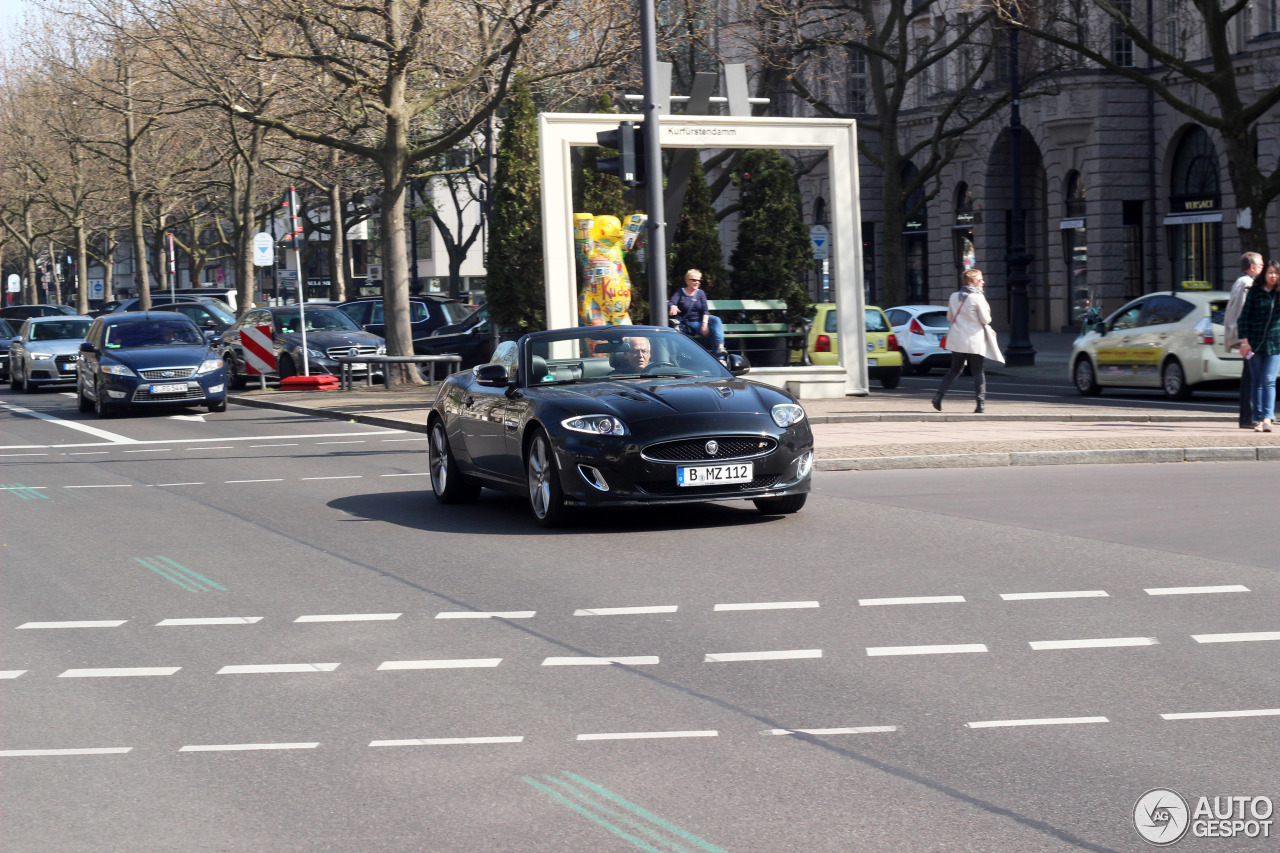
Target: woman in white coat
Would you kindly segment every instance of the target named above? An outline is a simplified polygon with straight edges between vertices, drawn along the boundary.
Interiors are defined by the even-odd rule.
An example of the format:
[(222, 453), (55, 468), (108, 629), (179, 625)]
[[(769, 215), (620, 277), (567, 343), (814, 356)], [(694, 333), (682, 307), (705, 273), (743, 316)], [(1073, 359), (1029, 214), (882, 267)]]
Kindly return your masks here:
[(946, 338), (946, 347), (952, 354), (950, 368), (932, 401), (934, 409), (940, 411), (943, 398), (967, 363), (970, 367), (974, 381), (976, 398), (975, 414), (984, 412), (986, 391), (985, 362), (987, 358), (1003, 363), (1004, 359), (997, 343), (995, 333), (991, 326), (991, 311), (983, 292), (985, 283), (981, 271), (970, 268), (961, 275), (961, 289), (950, 297), (948, 311), (950, 326)]

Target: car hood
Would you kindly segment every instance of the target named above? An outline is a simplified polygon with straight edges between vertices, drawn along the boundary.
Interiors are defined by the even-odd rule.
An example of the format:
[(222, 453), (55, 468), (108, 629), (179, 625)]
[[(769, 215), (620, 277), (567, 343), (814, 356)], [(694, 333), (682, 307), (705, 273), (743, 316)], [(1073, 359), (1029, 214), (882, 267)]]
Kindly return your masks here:
[(78, 352), (82, 339), (68, 339), (64, 340), (28, 341), (22, 344), (27, 352), (47, 352), (58, 355)]
[[(385, 340), (381, 337), (368, 332), (353, 330), (344, 331), (323, 331), (307, 332), (307, 343), (310, 348), (326, 350), (333, 347), (354, 346), (381, 346)], [(294, 346), (301, 346), (303, 336), (299, 333), (277, 334), (276, 338)]]
[(204, 345), (183, 345), (179, 346), (156, 346), (114, 349), (108, 349), (103, 356), (120, 362), (134, 369), (146, 369), (162, 367), (198, 366), (203, 360), (218, 357), (210, 348)]
[(543, 394), (572, 410), (585, 413), (589, 409), (605, 414), (613, 414), (626, 421), (634, 422), (677, 414), (728, 413), (768, 413), (773, 406), (791, 399), (780, 392), (742, 379), (717, 378), (692, 380), (667, 379), (598, 381), (579, 385), (564, 385), (542, 389)]

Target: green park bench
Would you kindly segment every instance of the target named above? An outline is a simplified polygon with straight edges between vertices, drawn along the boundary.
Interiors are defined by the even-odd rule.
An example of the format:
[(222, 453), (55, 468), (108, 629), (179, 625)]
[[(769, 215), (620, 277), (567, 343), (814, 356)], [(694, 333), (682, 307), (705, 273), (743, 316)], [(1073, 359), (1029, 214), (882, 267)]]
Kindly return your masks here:
[(710, 311), (721, 319), (728, 351), (742, 354), (758, 366), (781, 366), (787, 364), (794, 349), (804, 353), (807, 346), (806, 333), (793, 328), (786, 317), (787, 303), (782, 299), (758, 300), (710, 299), (708, 303)]

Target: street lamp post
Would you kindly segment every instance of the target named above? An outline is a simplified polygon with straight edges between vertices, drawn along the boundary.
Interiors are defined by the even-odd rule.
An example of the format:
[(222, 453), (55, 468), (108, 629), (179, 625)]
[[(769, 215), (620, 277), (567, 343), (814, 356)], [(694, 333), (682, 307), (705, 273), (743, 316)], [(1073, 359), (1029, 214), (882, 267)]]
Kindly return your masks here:
[(1035, 352), (1029, 337), (1028, 287), (1030, 279), (1027, 270), (1031, 259), (1026, 249), (1026, 226), (1022, 200), (1022, 125), (1020, 116), (1019, 45), (1019, 18), (1015, 7), (1010, 27), (1009, 69), (1011, 102), (1009, 131), (1012, 180), (1011, 236), (1006, 255), (1011, 319), (1010, 340), (1005, 355), (1010, 366), (1035, 366)]
[(646, 162), (647, 182), (645, 187), (646, 209), (648, 215), (646, 260), (649, 276), (650, 322), (654, 325), (667, 325), (667, 266), (663, 195), (664, 185), (662, 168), (658, 95), (656, 29), (656, 10), (654, 0), (640, 0), (641, 22), (643, 96), (643, 117), (646, 130), (644, 151), (640, 153)]

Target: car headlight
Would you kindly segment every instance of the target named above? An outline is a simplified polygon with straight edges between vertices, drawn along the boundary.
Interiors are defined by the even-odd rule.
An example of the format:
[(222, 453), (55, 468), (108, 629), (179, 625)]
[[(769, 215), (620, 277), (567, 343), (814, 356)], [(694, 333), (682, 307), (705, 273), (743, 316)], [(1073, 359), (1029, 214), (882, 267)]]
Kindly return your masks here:
[(48, 360), (53, 358), (53, 353), (33, 352), (29, 352), (30, 357), (35, 360)]
[(134, 372), (129, 368), (121, 364), (113, 364), (105, 363), (101, 365), (101, 371), (104, 373), (121, 376), (135, 376)]
[(212, 358), (203, 360), (197, 371), (197, 375), (208, 373), (216, 370), (222, 367), (224, 363), (221, 358)]
[(572, 431), (600, 435), (627, 435), (628, 431), (624, 423), (615, 417), (608, 415), (587, 415), (568, 418), (562, 421), (561, 425), (565, 428)]
[(320, 359), (326, 358), (326, 354), (321, 351), (309, 349), (308, 354), (311, 358), (315, 358)]
[(376, 355), (386, 355), (387, 350), (385, 345), (381, 345), (377, 348)]
[(803, 409), (800, 405), (792, 403), (776, 404), (771, 411), (771, 415), (775, 423), (780, 427), (788, 427), (802, 421), (805, 417), (805, 413)]

